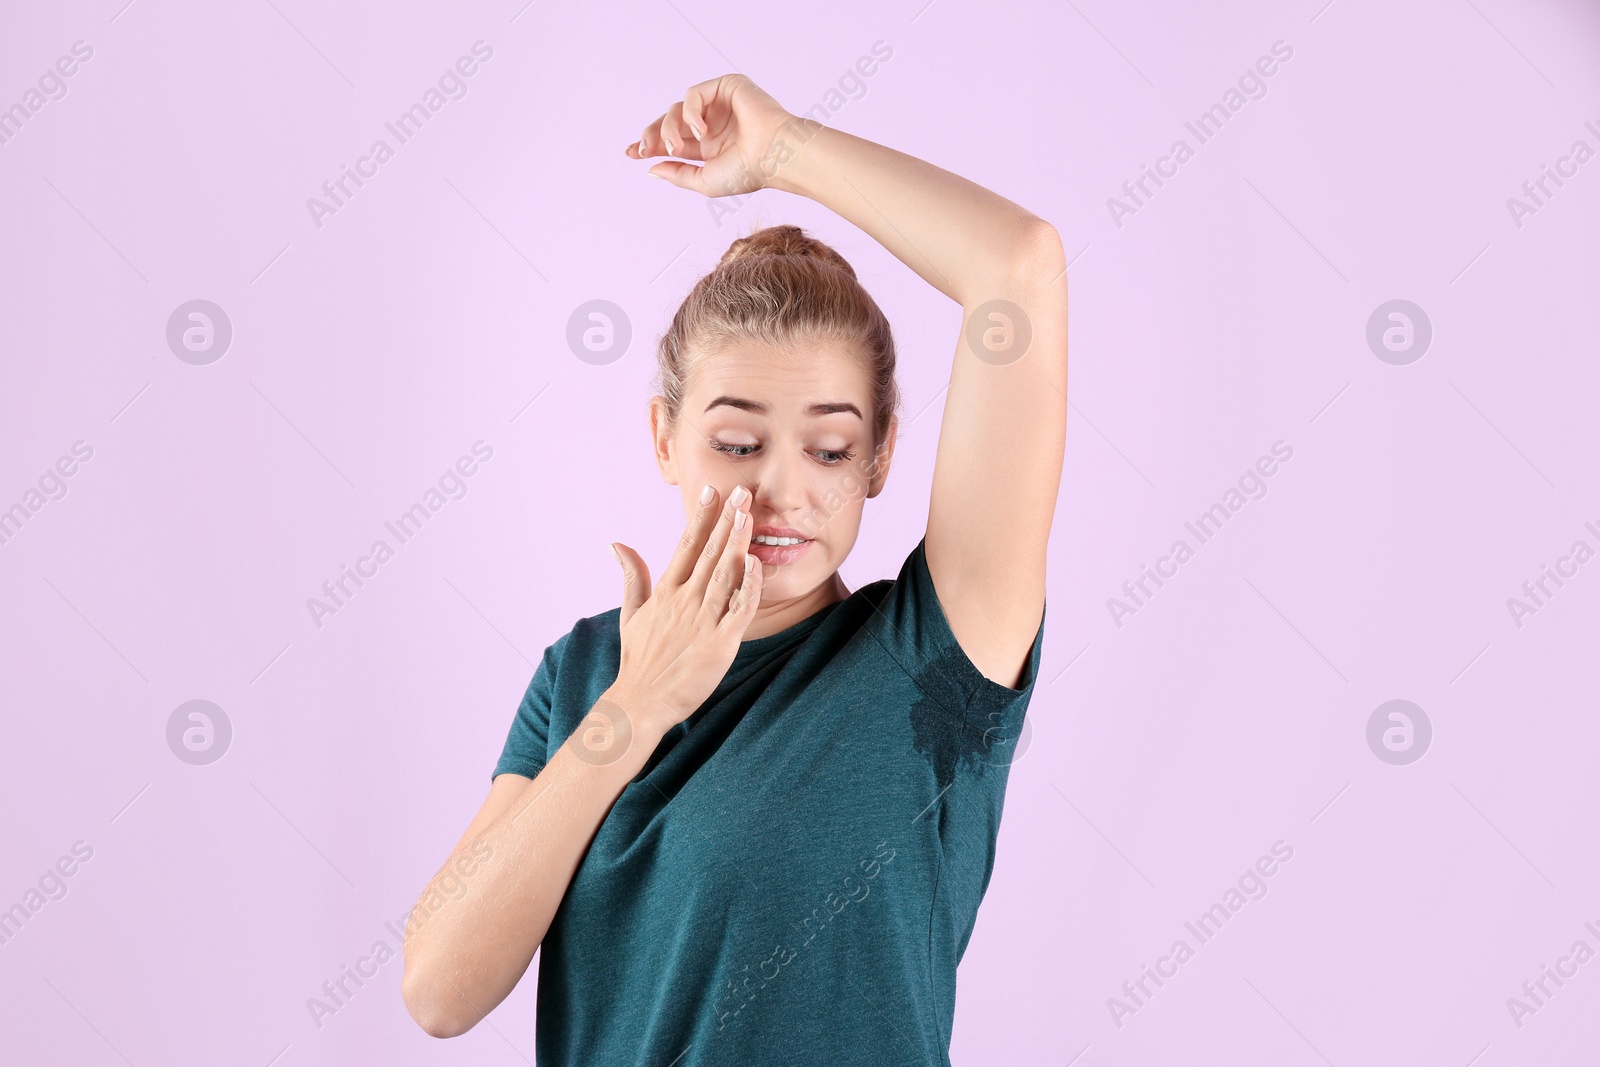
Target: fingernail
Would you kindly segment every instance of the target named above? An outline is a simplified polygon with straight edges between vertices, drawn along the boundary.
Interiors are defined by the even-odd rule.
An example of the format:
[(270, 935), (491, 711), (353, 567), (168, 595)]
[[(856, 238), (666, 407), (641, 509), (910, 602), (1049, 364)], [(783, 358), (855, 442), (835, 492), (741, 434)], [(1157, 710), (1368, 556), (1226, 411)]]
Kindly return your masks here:
[(614, 543), (610, 543), (608, 547), (614, 557), (620, 565), (622, 562), (620, 555), (617, 550)]
[(745, 573), (749, 573), (752, 569), (757, 558), (752, 555), (746, 554), (744, 567)]
[(661, 173), (653, 171), (648, 172), (650, 176), (658, 178), (665, 180), (665, 175)]
[(729, 503), (736, 508), (740, 507), (748, 497), (749, 493), (744, 486), (740, 485), (734, 490), (729, 499)]
[(700, 495), (700, 505), (708, 505), (712, 500), (715, 494), (714, 487), (709, 483), (704, 486)]
[(734, 513), (733, 528), (736, 531), (742, 530), (747, 514), (746, 512), (739, 510)]

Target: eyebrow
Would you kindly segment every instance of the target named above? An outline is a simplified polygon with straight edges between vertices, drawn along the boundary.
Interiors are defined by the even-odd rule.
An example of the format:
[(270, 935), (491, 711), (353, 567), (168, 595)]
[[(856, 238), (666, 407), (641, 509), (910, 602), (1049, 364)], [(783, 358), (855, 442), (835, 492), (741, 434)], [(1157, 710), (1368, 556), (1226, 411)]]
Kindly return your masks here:
[[(704, 413), (708, 413), (717, 406), (724, 405), (758, 414), (765, 415), (771, 413), (768, 405), (758, 401), (724, 395), (716, 397), (706, 408)], [(804, 414), (811, 416), (819, 416), (842, 412), (853, 413), (864, 422), (864, 417), (854, 404), (842, 401), (812, 403), (804, 409)]]

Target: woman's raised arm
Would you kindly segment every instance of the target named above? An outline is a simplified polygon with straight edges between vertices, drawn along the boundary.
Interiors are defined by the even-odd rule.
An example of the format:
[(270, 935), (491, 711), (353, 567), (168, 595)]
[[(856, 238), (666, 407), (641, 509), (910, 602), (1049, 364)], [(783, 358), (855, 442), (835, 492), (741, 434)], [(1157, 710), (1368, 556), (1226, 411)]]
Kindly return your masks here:
[(706, 163), (659, 162), (651, 171), (707, 196), (729, 195), (765, 186), (812, 198), (860, 227), (963, 309), (935, 465), (926, 540), (926, 558), (942, 608), (962, 648), (983, 674), (1002, 684), (1015, 687), (1043, 614), (1047, 541), (1059, 491), (1067, 417), (1067, 283), (1062, 243), (1052, 225), (996, 193), (915, 157), (790, 114), (743, 75), (729, 75), (693, 86), (629, 151), (643, 158), (668, 152)]

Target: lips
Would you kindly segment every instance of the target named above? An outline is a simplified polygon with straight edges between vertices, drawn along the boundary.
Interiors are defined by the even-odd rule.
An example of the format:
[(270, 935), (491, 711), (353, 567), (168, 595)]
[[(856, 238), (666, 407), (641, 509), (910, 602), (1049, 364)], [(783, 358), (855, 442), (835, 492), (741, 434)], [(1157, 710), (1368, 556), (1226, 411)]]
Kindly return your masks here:
[(752, 543), (748, 550), (749, 554), (760, 560), (763, 564), (782, 565), (793, 563), (803, 557), (810, 549), (815, 542), (807, 540), (797, 544), (781, 546)]
[(773, 525), (762, 524), (756, 526), (752, 532), (752, 537), (768, 536), (772, 537), (809, 539), (803, 532), (792, 528)]
[[(769, 525), (759, 525), (752, 532), (752, 541), (748, 552), (764, 564), (777, 565), (784, 565), (792, 563), (806, 555), (814, 542), (799, 531), (792, 528)], [(801, 543), (790, 545), (766, 545), (753, 542), (755, 536), (764, 536), (784, 538), (802, 538)]]

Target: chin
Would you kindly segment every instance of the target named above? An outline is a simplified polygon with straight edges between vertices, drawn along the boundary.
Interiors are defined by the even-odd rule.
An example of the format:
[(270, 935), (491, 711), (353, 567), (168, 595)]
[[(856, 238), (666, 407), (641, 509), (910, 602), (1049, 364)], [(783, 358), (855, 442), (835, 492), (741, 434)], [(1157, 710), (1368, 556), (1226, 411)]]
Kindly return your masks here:
[(827, 581), (831, 571), (823, 559), (809, 559), (797, 565), (792, 564), (778, 567), (776, 574), (764, 576), (762, 603), (791, 600), (811, 592)]

